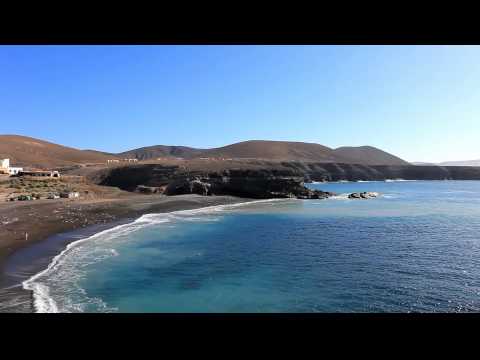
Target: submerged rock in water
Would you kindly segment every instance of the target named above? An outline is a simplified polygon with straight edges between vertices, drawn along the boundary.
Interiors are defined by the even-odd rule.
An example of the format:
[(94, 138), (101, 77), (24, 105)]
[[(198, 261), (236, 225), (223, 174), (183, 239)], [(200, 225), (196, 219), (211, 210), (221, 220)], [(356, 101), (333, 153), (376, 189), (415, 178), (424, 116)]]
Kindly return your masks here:
[(375, 192), (362, 192), (360, 193), (352, 193), (347, 197), (350, 199), (366, 199), (375, 198), (379, 196), (379, 193)]
[(335, 194), (330, 192), (326, 192), (319, 190), (312, 190), (305, 188), (305, 190), (295, 195), (296, 198), (301, 199), (325, 199), (331, 196), (334, 196)]

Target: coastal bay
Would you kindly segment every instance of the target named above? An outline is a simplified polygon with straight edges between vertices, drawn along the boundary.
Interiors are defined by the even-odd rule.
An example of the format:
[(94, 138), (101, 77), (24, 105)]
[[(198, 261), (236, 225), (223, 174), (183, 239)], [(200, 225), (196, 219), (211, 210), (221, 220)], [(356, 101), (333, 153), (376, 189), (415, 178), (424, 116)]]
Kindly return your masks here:
[[(331, 191), (339, 194), (325, 199), (308, 200), (290, 199), (265, 200), (230, 206), (213, 206), (194, 210), (147, 214), (130, 223), (117, 223), (107, 230), (102, 228), (92, 229), (93, 234), (73, 235), (77, 242), (60, 253), (62, 237), (51, 237), (38, 248), (19, 252), (11, 257), (9, 265), (16, 265), (51, 248), (56, 259), (44, 264), (23, 285), (33, 291), (33, 297), (26, 300), (28, 304), (34, 303), (36, 312), (339, 312), (476, 312), (479, 308), (478, 260), (479, 246), (477, 236), (480, 226), (478, 219), (479, 183), (475, 181), (389, 181), (385, 182), (347, 182), (312, 184), (308, 187)], [(351, 199), (347, 196), (353, 191), (368, 192), (378, 190), (381, 195), (374, 199)]]
[[(29, 303), (30, 294), (21, 288), (21, 282), (37, 272), (47, 265), (53, 257), (63, 250), (65, 246), (81, 237), (87, 237), (97, 232), (117, 225), (123, 222), (130, 222), (144, 214), (151, 213), (159, 213), (195, 209), (210, 206), (233, 204), (251, 200), (229, 196), (218, 196), (182, 195), (171, 197), (160, 195), (145, 195), (126, 193), (114, 198), (107, 198), (91, 200), (40, 200), (32, 202), (9, 202), (0, 204), (1, 229), (0, 234), (0, 311), (34, 311)], [(36, 266), (31, 267), (30, 272), (18, 274), (17, 270), (8, 263), (11, 258), (23, 250), (28, 252), (40, 267)], [(42, 251), (43, 242), (48, 247), (48, 251)], [(39, 245), (33, 252), (28, 250), (33, 246)], [(49, 239), (56, 236), (57, 240), (49, 243)], [(12, 302), (21, 305), (12, 307)], [(19, 263), (25, 268), (25, 261)], [(58, 241), (58, 235), (63, 239)]]

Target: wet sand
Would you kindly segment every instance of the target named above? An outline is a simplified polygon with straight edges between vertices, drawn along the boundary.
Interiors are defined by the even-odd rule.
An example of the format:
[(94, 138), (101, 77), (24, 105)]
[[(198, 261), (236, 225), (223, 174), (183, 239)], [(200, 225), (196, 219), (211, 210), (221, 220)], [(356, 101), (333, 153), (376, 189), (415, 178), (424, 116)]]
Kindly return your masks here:
[(146, 213), (159, 213), (192, 209), (209, 206), (238, 203), (251, 200), (227, 196), (215, 196), (183, 195), (170, 197), (162, 195), (141, 195), (133, 194), (122, 198), (112, 199), (82, 200), (42, 200), (26, 202), (16, 202), (0, 204), (0, 312), (32, 312), (31, 294), (22, 288), (21, 283), (47, 266), (53, 257), (62, 251), (68, 244), (81, 238), (85, 238), (105, 229), (133, 220)]

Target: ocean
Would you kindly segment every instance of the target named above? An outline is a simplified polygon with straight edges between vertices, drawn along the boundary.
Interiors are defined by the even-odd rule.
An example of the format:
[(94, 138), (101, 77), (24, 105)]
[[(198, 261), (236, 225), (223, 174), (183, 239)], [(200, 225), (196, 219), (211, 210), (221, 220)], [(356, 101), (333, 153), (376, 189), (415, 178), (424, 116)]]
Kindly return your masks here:
[[(71, 244), (51, 262), (48, 268), (24, 282), (24, 288), (33, 290), (36, 312), (249, 312), (259, 313), (274, 312), (302, 313), (319, 312), (480, 312), (480, 181), (392, 181), (308, 184), (312, 188), (335, 192), (340, 195), (324, 200), (279, 199), (143, 216), (134, 222), (117, 226)], [(381, 194), (379, 198), (367, 200), (348, 200), (347, 193), (373, 190)]]

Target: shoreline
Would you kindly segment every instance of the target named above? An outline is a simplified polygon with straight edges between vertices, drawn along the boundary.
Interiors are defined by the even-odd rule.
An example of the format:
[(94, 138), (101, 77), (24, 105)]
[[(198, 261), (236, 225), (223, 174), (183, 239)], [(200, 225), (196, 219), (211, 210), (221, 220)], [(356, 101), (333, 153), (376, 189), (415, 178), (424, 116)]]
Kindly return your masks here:
[[(7, 212), (10, 218), (22, 213), (24, 217), (13, 223), (0, 222), (0, 229), (5, 231), (0, 232), (0, 312), (34, 312), (33, 301), (33, 291), (23, 289), (24, 282), (47, 270), (56, 257), (60, 256), (67, 250), (69, 245), (88, 238), (99, 233), (122, 225), (131, 223), (145, 214), (158, 214), (192, 210), (227, 205), (237, 205), (260, 201), (271, 201), (272, 199), (264, 200), (226, 196), (178, 195), (174, 196), (156, 195), (141, 195), (135, 194), (116, 198), (87, 201), (39, 201), (32, 203), (19, 203), (0, 205), (0, 220), (4, 220)], [(19, 223), (22, 229), (28, 229), (34, 234), (25, 241), (19, 241), (15, 239), (6, 244), (2, 242)], [(11, 210), (22, 210), (15, 213)]]
[[(171, 197), (161, 196), (137, 196), (124, 200), (101, 201), (95, 204), (75, 204), (89, 206), (81, 214), (87, 218), (97, 215), (96, 222), (86, 226), (82, 223), (68, 222), (67, 230), (63, 230), (65, 223), (41, 224), (30, 222), (27, 227), (35, 232), (36, 225), (40, 230), (26, 242), (14, 244), (16, 246), (5, 251), (5, 243), (0, 249), (0, 312), (34, 312), (33, 303), (33, 291), (23, 289), (23, 282), (29, 279), (47, 268), (54, 258), (65, 251), (68, 245), (88, 238), (100, 232), (105, 231), (124, 224), (131, 223), (145, 214), (154, 213), (169, 213), (174, 211), (191, 210), (213, 206), (239, 204), (255, 200), (230, 196), (218, 196), (180, 195)], [(37, 211), (44, 210), (41, 203)], [(73, 212), (73, 216), (79, 216)], [(29, 206), (29, 211), (33, 210)]]

